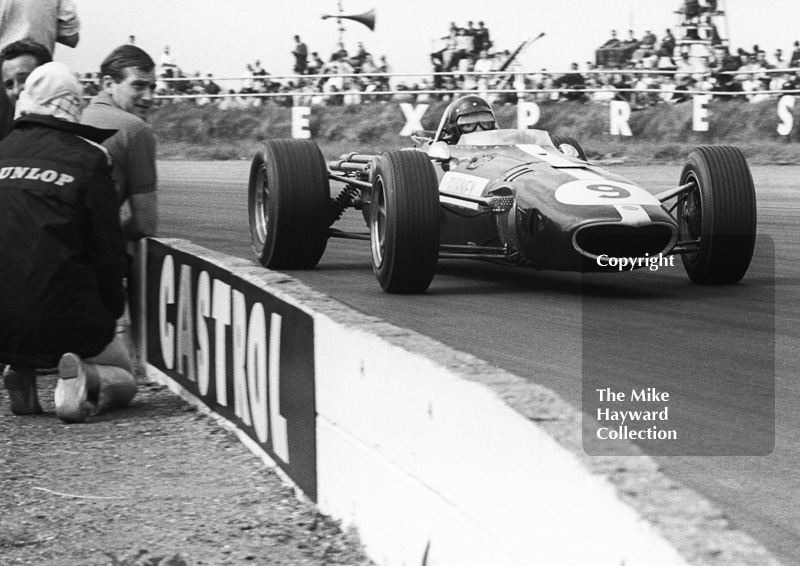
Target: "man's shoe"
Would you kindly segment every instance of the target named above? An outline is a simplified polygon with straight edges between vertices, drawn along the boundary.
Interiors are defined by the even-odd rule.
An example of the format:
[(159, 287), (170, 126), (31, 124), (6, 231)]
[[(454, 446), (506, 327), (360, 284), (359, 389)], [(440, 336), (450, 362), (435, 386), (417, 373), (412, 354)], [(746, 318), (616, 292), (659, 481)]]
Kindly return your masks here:
[(11, 412), (16, 415), (32, 415), (44, 413), (40, 403), (39, 404), (35, 370), (31, 370), (32, 375), (23, 375), (6, 367), (3, 376), (3, 381), (9, 397)]
[(67, 353), (62, 356), (59, 362), (58, 369), (59, 379), (56, 386), (54, 399), (58, 418), (67, 423), (80, 423), (86, 421), (86, 416), (93, 411), (92, 405), (88, 400), (87, 376), (84, 363), (77, 354)]

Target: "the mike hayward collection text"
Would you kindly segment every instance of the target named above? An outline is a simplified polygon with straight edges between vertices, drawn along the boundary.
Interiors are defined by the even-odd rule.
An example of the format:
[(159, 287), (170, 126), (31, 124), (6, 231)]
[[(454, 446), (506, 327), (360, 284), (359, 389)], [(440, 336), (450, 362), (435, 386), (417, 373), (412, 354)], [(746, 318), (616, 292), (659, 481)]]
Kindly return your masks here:
[(673, 429), (665, 430), (656, 425), (648, 426), (644, 421), (656, 421), (667, 422), (669, 418), (669, 404), (670, 396), (668, 392), (660, 391), (653, 387), (636, 390), (632, 389), (628, 397), (625, 392), (613, 391), (609, 388), (596, 389), (601, 403), (664, 403), (661, 407), (656, 409), (636, 410), (615, 410), (610, 407), (597, 407), (597, 421), (601, 424), (596, 433), (597, 437), (602, 440), (677, 440), (677, 432)]

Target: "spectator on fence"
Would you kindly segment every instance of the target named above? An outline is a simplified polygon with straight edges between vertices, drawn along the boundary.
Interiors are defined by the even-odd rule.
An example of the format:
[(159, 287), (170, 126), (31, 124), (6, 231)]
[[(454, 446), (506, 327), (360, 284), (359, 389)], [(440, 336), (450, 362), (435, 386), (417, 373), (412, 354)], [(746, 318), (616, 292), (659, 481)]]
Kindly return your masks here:
[[(323, 67), (323, 74), (330, 75), (324, 81), (322, 88), (324, 92), (341, 92), (347, 90), (350, 85), (354, 82), (352, 78), (341, 75), (351, 75), (355, 73), (347, 58), (342, 57), (336, 52), (332, 57), (331, 61)], [(328, 105), (340, 105), (344, 102), (340, 95), (328, 101)]]
[(373, 76), (380, 71), (378, 67), (375, 63), (372, 55), (368, 53), (361, 67), (361, 73), (363, 76), (359, 80), (362, 89), (371, 91), (376, 90), (378, 85), (380, 84), (379, 77)]
[(397, 85), (395, 89), (396, 93), (392, 95), (391, 100), (394, 103), (415, 103), (415, 96), (409, 87), (409, 86), (402, 82)]
[(433, 83), (432, 87), (437, 90), (440, 90), (444, 88), (445, 76), (438, 74), (444, 72), (444, 63), (442, 57), (441, 52), (434, 52), (430, 54), (430, 58), (433, 74)]
[(220, 110), (228, 110), (239, 107), (240, 98), (235, 96), (236, 92), (234, 89), (228, 89), (226, 93), (227, 96), (220, 98), (219, 105)]
[(676, 72), (673, 79), (678, 83), (691, 82), (691, 78), (694, 71), (694, 66), (690, 58), (688, 51), (684, 51), (676, 62)]
[(596, 89), (591, 95), (592, 102), (609, 103), (616, 98), (616, 89), (613, 84), (612, 75), (608, 74), (601, 74), (592, 77), (592, 82), (590, 87)]
[(83, 422), (88, 414), (115, 404), (123, 407), (135, 396), (137, 388), (121, 335), (117, 333), (117, 321), (124, 309), (123, 278), (126, 266), (123, 234), (119, 222), (118, 198), (107, 152), (99, 144), (113, 132), (80, 124), (83, 90), (74, 74), (62, 63), (50, 62), (36, 68), (29, 76), (16, 108), (19, 117), (9, 135), (0, 144), (0, 155), (7, 166), (37, 164), (42, 174), (22, 181), (7, 175), (0, 182), (0, 259), (7, 267), (0, 282), (0, 362), (11, 364), (2, 375), (14, 415), (43, 413), (38, 397), (35, 369), (58, 367), (59, 377), (54, 396), (57, 416), (64, 422)]
[[(741, 58), (744, 63), (739, 67), (737, 76), (736, 74), (735, 78), (741, 85), (742, 92), (754, 93), (763, 89), (763, 83), (761, 79), (764, 77), (763, 68), (758, 60), (758, 54), (743, 54)], [(755, 95), (747, 95), (748, 100), (754, 101)]]
[[(388, 74), (392, 73), (392, 68), (387, 60), (386, 55), (381, 55), (378, 66), (378, 72), (384, 74)], [(391, 77), (387, 76), (383, 76), (378, 79), (379, 84), (385, 87), (385, 90), (389, 90)]]
[(338, 59), (349, 60), (349, 55), (343, 43), (340, 42), (337, 47), (337, 49), (334, 53)]
[(777, 48), (773, 55), (773, 63), (772, 61), (773, 68), (780, 69), (787, 69), (789, 66), (789, 62), (784, 58), (782, 49)]
[(604, 43), (600, 48), (603, 49), (609, 49), (616, 48), (620, 47), (620, 41), (617, 37), (617, 31), (612, 29), (611, 34), (611, 38)]
[(477, 32), (479, 31), (475, 27), (472, 21), (469, 21), (467, 26), (465, 29), (465, 34), (470, 42), (470, 46), (468, 50), (468, 55), (473, 62), (473, 64), (479, 53), (478, 44), (476, 40)]
[(616, 73), (612, 79), (612, 85), (616, 90), (615, 99), (624, 101), (631, 102), (632, 98), (631, 90), (633, 87), (633, 79), (631, 75), (626, 73)]
[(713, 53), (713, 61), (710, 67), (715, 84), (714, 90), (720, 92), (732, 92), (740, 90), (741, 86), (735, 79), (733, 72), (738, 70), (740, 66), (738, 59), (731, 55), (727, 46), (715, 46)]
[(451, 68), (451, 63), (454, 57), (456, 49), (456, 40), (458, 29), (453, 23), (450, 28), (449, 34), (447, 36), (440, 38), (437, 43), (438, 45), (431, 54), (432, 61), (435, 67), (438, 60), (441, 60), (441, 67), (442, 71), (447, 71)]
[(479, 54), (484, 51), (489, 51), (492, 46), (489, 29), (485, 27), (485, 23), (483, 21), (479, 21), (473, 37), (473, 51)]
[(793, 51), (790, 57), (789, 64), (789, 68), (800, 68), (800, 41), (795, 41), (793, 45)]
[(633, 30), (629, 30), (628, 34), (628, 38), (621, 43), (620, 47), (626, 49), (633, 50), (637, 49), (640, 45), (640, 41), (636, 38)]
[(578, 63), (572, 63), (570, 72), (563, 75), (556, 80), (556, 87), (564, 90), (560, 95), (560, 100), (577, 101), (586, 101), (586, 96), (584, 90), (586, 85), (584, 76), (578, 70), (579, 68)]
[(674, 53), (676, 45), (676, 39), (672, 33), (671, 29), (667, 28), (665, 35), (661, 42), (659, 53), (660, 56), (665, 56), (670, 58), (674, 57)]
[(82, 84), (84, 91), (84, 97), (92, 97), (98, 94), (100, 90), (100, 86), (96, 77), (94, 73), (85, 73), (83, 77)]
[(362, 42), (358, 42), (357, 47), (357, 53), (351, 59), (351, 64), (353, 68), (356, 73), (362, 73), (362, 67), (366, 59), (370, 54), (366, 50)]
[(647, 29), (640, 43), (642, 48), (650, 50), (654, 50), (657, 42), (657, 38), (656, 35)]
[(295, 59), (294, 69), (295, 74), (300, 75), (305, 74), (307, 66), (308, 50), (306, 44), (302, 42), (299, 35), (294, 35), (295, 46), (292, 53)]
[(203, 87), (205, 93), (212, 96), (219, 95), (222, 89), (213, 79), (213, 75), (209, 73), (206, 78), (203, 82)]
[[(482, 50), (479, 55), (474, 65), (473, 70), (476, 72), (490, 73), (497, 68), (496, 60), (493, 55), (488, 52), (488, 50)], [(494, 81), (495, 82), (493, 75), (487, 74), (485, 75), (476, 75), (475, 77), (477, 89), (484, 93)], [(489, 95), (481, 95), (485, 98)]]
[[(767, 60), (766, 51), (760, 50), (756, 55), (756, 63), (760, 70), (765, 71), (774, 70), (775, 66)], [(768, 89), (773, 77), (774, 76), (778, 76), (767, 72), (763, 72), (756, 75), (755, 78), (759, 80), (763, 89)]]
[(266, 91), (269, 87), (271, 82), (268, 78), (269, 74), (262, 66), (260, 60), (256, 60), (253, 67), (254, 89), (260, 92)]
[[(545, 88), (545, 83), (547, 76), (547, 71), (544, 67), (538, 72), (534, 72), (530, 77), (530, 89), (540, 91)], [(536, 100), (546, 98), (544, 94), (540, 92), (536, 92), (538, 93), (533, 93), (532, 98)]]
[(684, 74), (679, 79), (676, 75), (676, 83), (674, 88), (672, 97), (669, 100), (670, 103), (677, 104), (683, 103), (689, 101), (691, 98), (687, 91), (688, 91), (692, 88), (691, 77), (692, 76)]
[(633, 98), (634, 102), (634, 107), (641, 109), (651, 107), (658, 103), (660, 99), (658, 92), (653, 91), (660, 89), (660, 81), (656, 76), (648, 73), (644, 73), (636, 76), (633, 87), (636, 91)]
[(254, 81), (253, 68), (251, 64), (246, 64), (246, 68), (242, 75), (243, 77), (241, 84), (240, 91), (241, 94), (250, 94), (254, 92)]
[(311, 53), (311, 55), (308, 60), (306, 70), (306, 74), (313, 75), (320, 74), (321, 70), (324, 65), (324, 61), (320, 57), (317, 51)]
[(472, 37), (468, 35), (466, 29), (458, 29), (455, 40), (455, 47), (453, 55), (447, 70), (452, 71), (460, 68), (461, 61), (469, 58), (472, 50)]
[(166, 78), (174, 78), (177, 74), (177, 69), (178, 67), (175, 63), (169, 46), (165, 46), (162, 54), (159, 60), (159, 76)]
[(698, 90), (711, 91), (714, 86), (710, 72), (710, 58), (704, 55), (696, 58), (693, 64), (693, 71), (692, 78), (694, 85)]

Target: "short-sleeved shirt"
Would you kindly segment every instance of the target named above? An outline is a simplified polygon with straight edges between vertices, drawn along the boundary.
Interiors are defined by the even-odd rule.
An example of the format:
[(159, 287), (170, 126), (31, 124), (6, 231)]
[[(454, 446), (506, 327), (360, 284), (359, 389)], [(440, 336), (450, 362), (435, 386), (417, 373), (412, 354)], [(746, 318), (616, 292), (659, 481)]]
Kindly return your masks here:
[(82, 122), (98, 128), (119, 130), (116, 134), (102, 144), (107, 148), (114, 161), (114, 173), (117, 181), (121, 205), (132, 195), (156, 192), (157, 175), (156, 168), (156, 140), (151, 126), (139, 117), (113, 106), (110, 95), (104, 91), (94, 97), (83, 113)]
[(75, 35), (80, 29), (80, 23), (75, 6), (72, 0), (0, 0), (0, 49), (11, 43), (24, 39), (30, 39), (45, 46), (52, 54), (58, 37)]

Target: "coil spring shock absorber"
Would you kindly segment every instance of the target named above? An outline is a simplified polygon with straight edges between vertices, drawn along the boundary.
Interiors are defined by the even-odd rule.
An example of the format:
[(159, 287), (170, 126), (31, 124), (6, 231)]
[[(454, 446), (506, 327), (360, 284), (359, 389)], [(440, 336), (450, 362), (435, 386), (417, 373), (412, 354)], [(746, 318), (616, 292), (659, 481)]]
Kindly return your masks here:
[(353, 203), (360, 190), (360, 189), (348, 183), (335, 199), (332, 199), (331, 206), (331, 213), (329, 226), (332, 225), (342, 217), (346, 208)]

